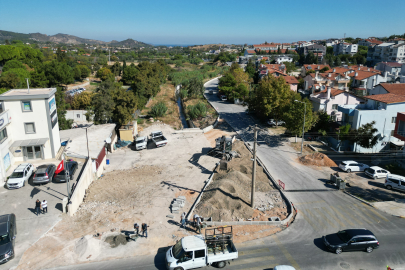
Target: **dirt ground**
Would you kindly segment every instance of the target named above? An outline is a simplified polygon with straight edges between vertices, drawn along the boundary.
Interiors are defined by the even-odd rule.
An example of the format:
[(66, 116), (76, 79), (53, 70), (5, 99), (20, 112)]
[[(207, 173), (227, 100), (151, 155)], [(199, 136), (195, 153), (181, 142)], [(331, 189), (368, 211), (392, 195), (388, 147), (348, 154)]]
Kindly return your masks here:
[(299, 162), (300, 162), (305, 165), (323, 166), (330, 167), (337, 167), (337, 164), (326, 155), (322, 153), (317, 152), (303, 156), (299, 158)]
[(215, 128), (210, 131), (206, 133), (203, 134), (210, 143), (211, 147), (215, 147), (216, 143), (215, 144), (215, 139), (224, 136), (230, 137), (238, 135), (237, 134), (237, 133), (233, 131), (233, 130), (225, 120), (221, 119), (220, 118), (219, 122)]
[[(201, 154), (204, 148), (210, 148), (210, 144), (202, 133), (186, 133), (178, 134), (168, 125), (154, 125), (145, 129), (142, 135), (147, 135), (153, 130), (162, 130), (169, 142), (165, 147), (134, 151), (129, 148), (123, 148), (109, 155), (110, 165), (102, 177), (92, 183), (87, 192), (84, 202), (76, 214), (71, 219), (68, 215), (35, 244), (25, 252), (20, 262), (18, 269), (41, 269), (86, 262), (152, 254), (156, 254), (159, 248), (174, 244), (176, 239), (188, 234), (183, 230), (179, 230), (180, 214), (170, 214), (170, 205), (173, 198), (182, 195), (186, 196), (186, 203), (182, 211), (188, 211), (219, 159)], [(133, 231), (134, 222), (149, 224), (148, 238), (141, 238), (113, 248), (105, 241), (107, 237)]]
[(257, 166), (256, 172), (255, 193), (255, 205), (253, 209), (250, 205), (251, 191), (252, 167), (251, 154), (242, 141), (236, 140), (233, 146), (232, 150), (237, 152), (242, 156), (239, 158), (235, 158), (228, 162), (228, 170), (218, 170), (209, 186), (207, 187), (201, 200), (195, 211), (201, 216), (207, 218), (211, 217), (215, 221), (234, 221), (251, 220), (258, 221), (269, 220), (270, 217), (279, 217), (282, 221), (288, 215), (286, 205), (279, 192), (275, 190), (261, 166)]

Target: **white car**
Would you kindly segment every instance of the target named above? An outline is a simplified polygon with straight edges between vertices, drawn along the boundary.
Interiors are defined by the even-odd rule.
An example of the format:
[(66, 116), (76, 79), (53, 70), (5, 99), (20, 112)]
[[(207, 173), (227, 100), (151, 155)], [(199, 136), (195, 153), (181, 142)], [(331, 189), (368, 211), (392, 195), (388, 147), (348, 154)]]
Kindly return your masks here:
[(222, 101), (227, 101), (227, 99), (226, 95), (222, 95), (221, 98)]
[(23, 187), (29, 179), (33, 173), (34, 171), (34, 167), (32, 164), (28, 163), (22, 163), (17, 167), (9, 177), (6, 184), (8, 189), (14, 189)]
[(275, 121), (277, 120), (271, 119), (270, 118), (267, 122), (268, 125), (273, 126), (280, 126), (285, 125), (285, 122), (281, 120)]
[(388, 174), (385, 181), (385, 187), (390, 190), (393, 189), (402, 190), (400, 191), (405, 191), (405, 177), (403, 176), (392, 174)]
[(344, 171), (349, 173), (352, 172), (358, 172), (366, 170), (369, 166), (365, 164), (356, 162), (357, 161), (343, 161), (339, 164), (339, 168)]
[(277, 265), (279, 266), (275, 266), (273, 270), (295, 270), (295, 268), (291, 266), (285, 265)]
[(390, 172), (377, 166), (373, 166), (371, 167), (366, 169), (365, 172), (366, 175), (374, 179), (383, 178), (385, 178)]

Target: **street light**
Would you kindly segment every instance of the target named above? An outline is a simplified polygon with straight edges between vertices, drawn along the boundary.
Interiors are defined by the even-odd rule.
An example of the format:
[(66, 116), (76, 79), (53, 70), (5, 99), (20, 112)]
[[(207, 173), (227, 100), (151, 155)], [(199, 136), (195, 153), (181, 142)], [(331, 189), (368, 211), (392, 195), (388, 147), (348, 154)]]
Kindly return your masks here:
[(294, 101), (296, 102), (303, 103), (304, 105), (304, 119), (303, 126), (302, 135), (301, 150), (301, 156), (303, 153), (303, 146), (304, 136), (305, 124), (306, 108), (306, 103), (302, 101), (296, 100)]

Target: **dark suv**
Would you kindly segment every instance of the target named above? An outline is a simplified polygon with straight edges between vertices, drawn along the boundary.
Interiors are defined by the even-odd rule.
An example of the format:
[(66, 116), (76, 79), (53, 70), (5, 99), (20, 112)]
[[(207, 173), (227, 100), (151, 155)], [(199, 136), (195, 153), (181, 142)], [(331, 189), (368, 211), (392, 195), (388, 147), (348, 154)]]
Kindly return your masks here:
[(14, 253), (15, 239), (17, 234), (16, 219), (15, 215), (13, 214), (7, 214), (5, 215), (1, 215), (0, 218), (0, 264), (1, 264), (5, 263), (14, 258)]
[[(78, 167), (78, 163), (75, 161), (69, 161), (68, 163), (67, 161), (66, 167), (68, 167), (67, 174), (67, 178), (68, 176), (69, 180), (73, 180), (73, 178), (74, 174)], [(53, 181), (56, 182), (66, 182), (65, 175), (65, 170), (62, 170), (62, 171), (55, 175), (54, 174)]]
[(324, 236), (323, 239), (324, 243), (329, 250), (338, 254), (342, 253), (342, 251), (365, 251), (369, 253), (375, 249), (379, 247), (379, 242), (376, 238), (372, 232), (366, 229), (349, 229), (341, 231), (337, 233)]

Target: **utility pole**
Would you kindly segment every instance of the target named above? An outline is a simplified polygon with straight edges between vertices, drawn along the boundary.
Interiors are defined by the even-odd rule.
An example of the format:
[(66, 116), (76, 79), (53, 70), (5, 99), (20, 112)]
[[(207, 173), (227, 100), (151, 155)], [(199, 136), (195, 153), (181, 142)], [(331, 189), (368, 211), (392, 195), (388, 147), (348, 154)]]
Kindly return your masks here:
[(253, 164), (252, 177), (252, 181), (251, 198), (251, 206), (253, 209), (254, 205), (254, 201), (255, 185), (256, 167), (256, 154), (257, 136), (258, 130), (257, 123), (254, 127), (254, 139), (253, 156)]
[(26, 79), (27, 83), (28, 95), (30, 92), (29, 84), (29, 80), (27, 77)]
[(68, 167), (66, 161), (66, 155), (64, 152), (63, 160), (64, 164), (65, 180), (67, 184), (67, 189), (68, 199), (68, 203), (70, 200), (70, 184), (69, 177), (67, 175), (68, 171)]
[(306, 103), (302, 101), (296, 100), (294, 101), (296, 102), (303, 103), (304, 105), (304, 114), (303, 121), (304, 119), (303, 126), (302, 135), (301, 150), (301, 156), (303, 153), (303, 144), (304, 140), (305, 124), (306, 108)]

